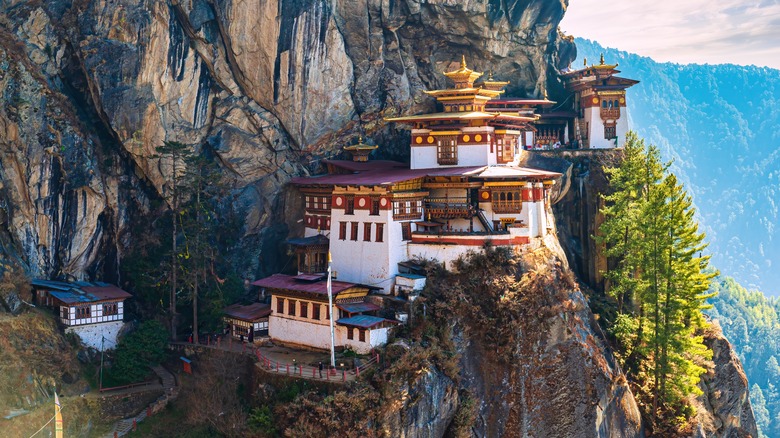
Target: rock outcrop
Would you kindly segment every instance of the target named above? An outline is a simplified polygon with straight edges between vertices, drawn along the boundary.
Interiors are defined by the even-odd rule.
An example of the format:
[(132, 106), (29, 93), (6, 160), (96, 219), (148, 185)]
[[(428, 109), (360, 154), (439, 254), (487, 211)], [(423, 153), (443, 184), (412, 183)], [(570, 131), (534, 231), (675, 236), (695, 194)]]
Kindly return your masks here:
[(4, 101), (3, 140), (6, 151), (0, 164), (5, 189), (2, 201), (8, 205), (4, 224), (5, 252), (20, 258), (34, 275), (69, 274), (78, 277), (108, 277), (134, 240), (129, 229), (130, 213), (154, 217), (148, 202), (168, 194), (172, 166), (156, 157), (155, 148), (165, 141), (180, 141), (197, 150), (208, 144), (239, 198), (236, 208), (245, 219), (234, 254), (238, 272), (251, 277), (278, 269), (279, 242), (288, 234), (283, 185), (292, 177), (319, 167), (319, 157), (337, 155), (343, 143), (359, 134), (375, 137), (386, 155), (403, 155), (409, 139), (381, 121), (383, 116), (427, 110), (434, 102), (421, 96), (421, 91), (445, 84), (441, 72), (464, 54), (473, 66), (512, 81), (510, 93), (521, 96), (540, 96), (545, 88), (560, 92), (556, 68), (567, 65), (575, 56), (573, 42), (560, 37), (557, 26), (566, 8), (567, 1), (485, 2), (349, 0), (149, 1), (6, 1), (0, 8), (5, 58)]
[(698, 438), (715, 437), (758, 437), (757, 427), (749, 398), (748, 387), (748, 381), (740, 361), (728, 340), (724, 337), (719, 325), (715, 322), (712, 330), (704, 335), (705, 345), (713, 351), (713, 359), (714, 367), (703, 376), (699, 385), (704, 393), (698, 400), (701, 405), (698, 415), (699, 426), (694, 437)]

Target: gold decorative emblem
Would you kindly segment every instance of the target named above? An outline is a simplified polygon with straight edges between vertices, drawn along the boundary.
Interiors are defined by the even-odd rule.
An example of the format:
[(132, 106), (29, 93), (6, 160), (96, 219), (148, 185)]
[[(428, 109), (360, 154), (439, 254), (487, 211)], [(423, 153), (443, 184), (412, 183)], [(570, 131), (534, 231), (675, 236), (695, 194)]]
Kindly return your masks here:
[(485, 191), (481, 193), (481, 198), (485, 200), (489, 200), (490, 198), (490, 193), (486, 191)]
[(482, 140), (482, 136), (480, 134), (476, 134), (478, 135), (475, 135), (474, 140), (477, 142), (481, 142)]
[(599, 103), (599, 99), (595, 97), (592, 99), (592, 103), (597, 104)]
[(433, 136), (428, 136), (427, 139), (427, 143), (430, 144), (434, 143), (435, 140)]
[(625, 103), (625, 99), (621, 97), (619, 100), (619, 101), (621, 104)]
[(418, 136), (415, 140), (415, 141), (417, 144), (421, 144), (423, 142), (423, 138)]
[(469, 142), (470, 140), (470, 136), (468, 135), (464, 135), (462, 138), (464, 142)]

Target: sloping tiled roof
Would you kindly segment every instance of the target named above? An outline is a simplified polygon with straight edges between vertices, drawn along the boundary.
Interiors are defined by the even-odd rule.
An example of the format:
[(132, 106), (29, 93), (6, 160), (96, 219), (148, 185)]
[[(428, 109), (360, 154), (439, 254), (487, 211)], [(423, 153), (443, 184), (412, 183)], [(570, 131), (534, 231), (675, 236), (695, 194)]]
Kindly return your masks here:
[(394, 321), (379, 317), (368, 315), (357, 315), (347, 318), (342, 318), (336, 321), (337, 324), (361, 328), (371, 328), (383, 323), (384, 322), (393, 323), (397, 323)]
[(74, 287), (65, 291), (51, 291), (50, 295), (56, 298), (66, 304), (87, 303), (91, 303), (107, 301), (123, 300), (132, 296), (131, 294), (115, 286), (109, 285), (107, 286), (102, 286)]
[(358, 303), (344, 303), (336, 304), (336, 307), (349, 313), (355, 313), (375, 311), (381, 308), (375, 304), (367, 302), (360, 302)]
[[(307, 281), (302, 281), (296, 280), (294, 276), (282, 274), (275, 274), (254, 282), (251, 284), (256, 286), (273, 289), (312, 293), (316, 294), (327, 295), (327, 282), (323, 280), (315, 282)], [(358, 284), (332, 280), (332, 293), (336, 295), (341, 292), (354, 287), (362, 287)]]
[(236, 304), (229, 306), (224, 309), (224, 314), (226, 316), (241, 320), (251, 322), (264, 318), (271, 314), (271, 309), (268, 304), (258, 303), (253, 303), (249, 305), (244, 305)]
[(291, 183), (299, 185), (354, 185), (385, 186), (400, 182), (428, 176), (469, 176), (474, 174), (485, 168), (485, 166), (472, 166), (468, 167), (457, 167), (422, 169), (396, 168), (376, 170), (370, 170), (354, 174), (328, 174), (320, 176), (292, 178)]

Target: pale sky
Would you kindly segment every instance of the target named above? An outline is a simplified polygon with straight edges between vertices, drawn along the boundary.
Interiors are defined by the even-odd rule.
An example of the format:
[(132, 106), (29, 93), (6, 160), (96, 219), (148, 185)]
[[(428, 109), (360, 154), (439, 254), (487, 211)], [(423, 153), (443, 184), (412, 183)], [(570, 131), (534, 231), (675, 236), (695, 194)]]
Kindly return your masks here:
[(659, 62), (669, 61), (680, 63), (727, 63), (766, 66), (780, 69), (780, 0), (638, 0), (618, 1), (596, 0), (569, 0), (569, 7), (561, 24), (562, 29), (566, 34), (597, 41), (602, 45), (650, 57)]

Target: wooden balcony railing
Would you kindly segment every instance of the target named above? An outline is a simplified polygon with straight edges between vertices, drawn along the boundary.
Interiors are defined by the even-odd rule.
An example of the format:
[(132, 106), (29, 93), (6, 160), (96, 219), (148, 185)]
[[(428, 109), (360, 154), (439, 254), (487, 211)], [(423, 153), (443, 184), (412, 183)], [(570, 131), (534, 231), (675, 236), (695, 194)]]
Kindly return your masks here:
[(602, 120), (615, 120), (619, 118), (620, 118), (620, 107), (616, 108), (612, 107), (614, 108), (601, 108), (601, 116)]
[(470, 203), (468, 198), (427, 198), (425, 204), (426, 214), (433, 218), (468, 218), (476, 215), (476, 207)]
[(492, 204), (492, 208), (495, 213), (510, 214), (514, 214), (521, 213), (522, 209), (522, 200), (514, 201), (498, 201), (498, 202), (494, 200)]

